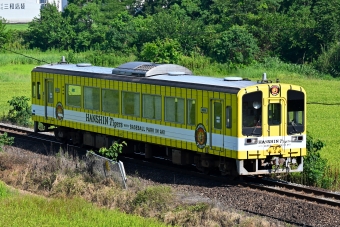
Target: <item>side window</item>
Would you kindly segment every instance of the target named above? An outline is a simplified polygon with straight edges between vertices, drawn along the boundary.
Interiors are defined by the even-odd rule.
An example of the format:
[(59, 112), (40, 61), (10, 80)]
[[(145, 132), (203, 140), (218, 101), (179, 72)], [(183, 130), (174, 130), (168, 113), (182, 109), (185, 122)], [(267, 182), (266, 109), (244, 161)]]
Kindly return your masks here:
[(112, 113), (119, 113), (120, 107), (119, 91), (115, 90), (102, 89), (102, 111)]
[(196, 125), (196, 104), (195, 106), (196, 101), (192, 99), (188, 99), (187, 102), (187, 124), (190, 125)]
[(81, 107), (81, 86), (75, 85), (66, 85), (66, 105), (76, 107)]
[(226, 109), (226, 126), (227, 128), (231, 128), (232, 126), (232, 122), (231, 124), (232, 120), (232, 110), (231, 106), (227, 106)]
[(94, 110), (100, 110), (100, 90), (99, 88), (89, 87), (84, 87), (84, 107), (85, 109)]
[(178, 123), (183, 124), (184, 124), (184, 111), (185, 113), (184, 104), (184, 99), (182, 98), (169, 97), (165, 97), (165, 121)]
[(161, 106), (162, 108), (161, 96), (152, 95), (144, 94), (143, 97), (143, 117), (146, 118), (152, 119), (161, 120), (162, 115), (161, 114)]
[(37, 98), (40, 99), (41, 97), (41, 86), (40, 82), (37, 82)]
[(140, 95), (139, 93), (127, 92), (123, 91), (122, 94), (122, 114), (126, 115), (130, 115), (138, 117), (140, 116)]
[(32, 82), (32, 97), (35, 98), (36, 98), (36, 94), (37, 90), (36, 91), (37, 87), (36, 89), (36, 83), (34, 82)]

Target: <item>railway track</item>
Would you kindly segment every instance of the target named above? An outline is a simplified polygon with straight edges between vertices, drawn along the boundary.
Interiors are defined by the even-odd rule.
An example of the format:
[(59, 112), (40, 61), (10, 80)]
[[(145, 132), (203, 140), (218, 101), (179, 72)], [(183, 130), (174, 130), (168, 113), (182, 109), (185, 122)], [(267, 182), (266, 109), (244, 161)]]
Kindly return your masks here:
[(28, 128), (20, 127), (18, 126), (1, 123), (0, 124), (0, 132), (2, 133), (6, 132), (8, 135), (12, 135), (30, 138), (49, 142), (58, 143), (60, 144), (60, 142), (56, 141), (52, 134), (47, 132), (48, 133), (34, 133), (34, 131)]
[(332, 192), (308, 187), (308, 186), (292, 184), (287, 182), (282, 182), (270, 179), (262, 179), (248, 178), (248, 181), (243, 183), (246, 187), (254, 188), (271, 192), (277, 193), (281, 195), (285, 195), (290, 197), (294, 197), (300, 199), (312, 202), (316, 202), (322, 204), (326, 204), (331, 206), (340, 207), (340, 193)]

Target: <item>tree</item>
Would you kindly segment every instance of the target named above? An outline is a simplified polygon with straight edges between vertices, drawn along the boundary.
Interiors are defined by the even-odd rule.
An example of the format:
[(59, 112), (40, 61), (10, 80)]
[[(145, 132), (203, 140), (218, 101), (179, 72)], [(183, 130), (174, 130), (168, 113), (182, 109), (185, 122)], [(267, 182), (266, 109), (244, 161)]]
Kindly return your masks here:
[(46, 6), (41, 9), (40, 13), (40, 17), (35, 17), (32, 21), (28, 23), (28, 31), (26, 39), (28, 43), (30, 48), (39, 48), (42, 50), (46, 50), (51, 48), (64, 49), (65, 47), (65, 43), (64, 41), (68, 39), (68, 33), (66, 21), (62, 17), (60, 12), (58, 12), (56, 5), (52, 4), (46, 4)]
[(7, 29), (6, 25), (6, 21), (5, 19), (0, 17), (0, 46), (2, 46), (3, 48), (4, 44), (5, 44), (9, 42), (11, 37), (12, 31)]
[(248, 64), (255, 60), (256, 56), (259, 51), (257, 44), (257, 40), (244, 28), (236, 25), (232, 27), (228, 30), (220, 33), (218, 38), (212, 44), (211, 51), (213, 55), (212, 57), (216, 59), (220, 62), (229, 62), (239, 64)]
[(141, 60), (145, 61), (149, 61), (159, 63), (176, 63), (179, 61), (181, 54), (182, 56), (180, 45), (178, 41), (177, 40), (167, 39), (162, 40), (158, 39), (154, 42), (144, 44), (140, 55)]
[(141, 48), (141, 44), (142, 45), (147, 42), (153, 42), (158, 39), (162, 40), (167, 39), (177, 40), (180, 44), (184, 54), (188, 54), (195, 49), (196, 46), (200, 46), (202, 42), (204, 35), (202, 28), (204, 26), (202, 20), (198, 19), (193, 19), (186, 15), (186, 11), (176, 4), (174, 4), (170, 10), (165, 10), (147, 18), (149, 21), (148, 27), (141, 31), (142, 34), (139, 35), (140, 40), (138, 40), (137, 44), (137, 48)]
[(313, 63), (316, 68), (317, 69), (322, 72), (325, 73), (332, 75), (334, 77), (340, 77), (340, 66), (339, 62), (340, 58), (340, 43), (336, 42), (328, 48), (323, 48), (322, 52), (319, 56), (317, 60)]
[(124, 53), (130, 53), (133, 45), (134, 45), (137, 39), (138, 34), (136, 31), (135, 25), (133, 21), (134, 18), (126, 12), (121, 12), (112, 19), (108, 25), (108, 29), (105, 35), (105, 40), (102, 45), (102, 49), (118, 51)]

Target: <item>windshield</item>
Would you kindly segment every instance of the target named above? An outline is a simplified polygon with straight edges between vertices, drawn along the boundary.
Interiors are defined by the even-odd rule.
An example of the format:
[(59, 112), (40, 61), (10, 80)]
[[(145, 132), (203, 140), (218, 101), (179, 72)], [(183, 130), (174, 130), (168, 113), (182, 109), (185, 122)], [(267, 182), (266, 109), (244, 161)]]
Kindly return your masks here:
[(257, 92), (249, 93), (244, 95), (242, 101), (242, 134), (247, 136), (254, 135), (262, 135), (262, 124), (261, 120), (262, 112), (262, 93), (263, 92), (259, 91)]
[(288, 101), (287, 102), (288, 107), (287, 110), (287, 121), (288, 119), (287, 130), (288, 134), (300, 133), (304, 131), (304, 113), (304, 93), (302, 92), (297, 91), (289, 90), (287, 96)]

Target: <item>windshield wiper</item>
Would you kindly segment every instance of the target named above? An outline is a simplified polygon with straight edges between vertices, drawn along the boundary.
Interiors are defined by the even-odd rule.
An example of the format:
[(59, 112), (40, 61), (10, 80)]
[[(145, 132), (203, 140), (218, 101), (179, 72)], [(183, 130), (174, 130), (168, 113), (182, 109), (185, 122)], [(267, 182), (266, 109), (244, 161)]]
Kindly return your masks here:
[(255, 132), (257, 128), (257, 127), (260, 123), (260, 120), (258, 120), (254, 127), (253, 131), (252, 131), (251, 135), (262, 135), (260, 134), (255, 134)]
[(289, 134), (300, 133), (303, 131), (299, 131), (294, 127), (298, 125), (295, 124), (294, 118), (291, 122), (292, 128), (293, 128), (293, 132), (289, 132), (291, 133)]

